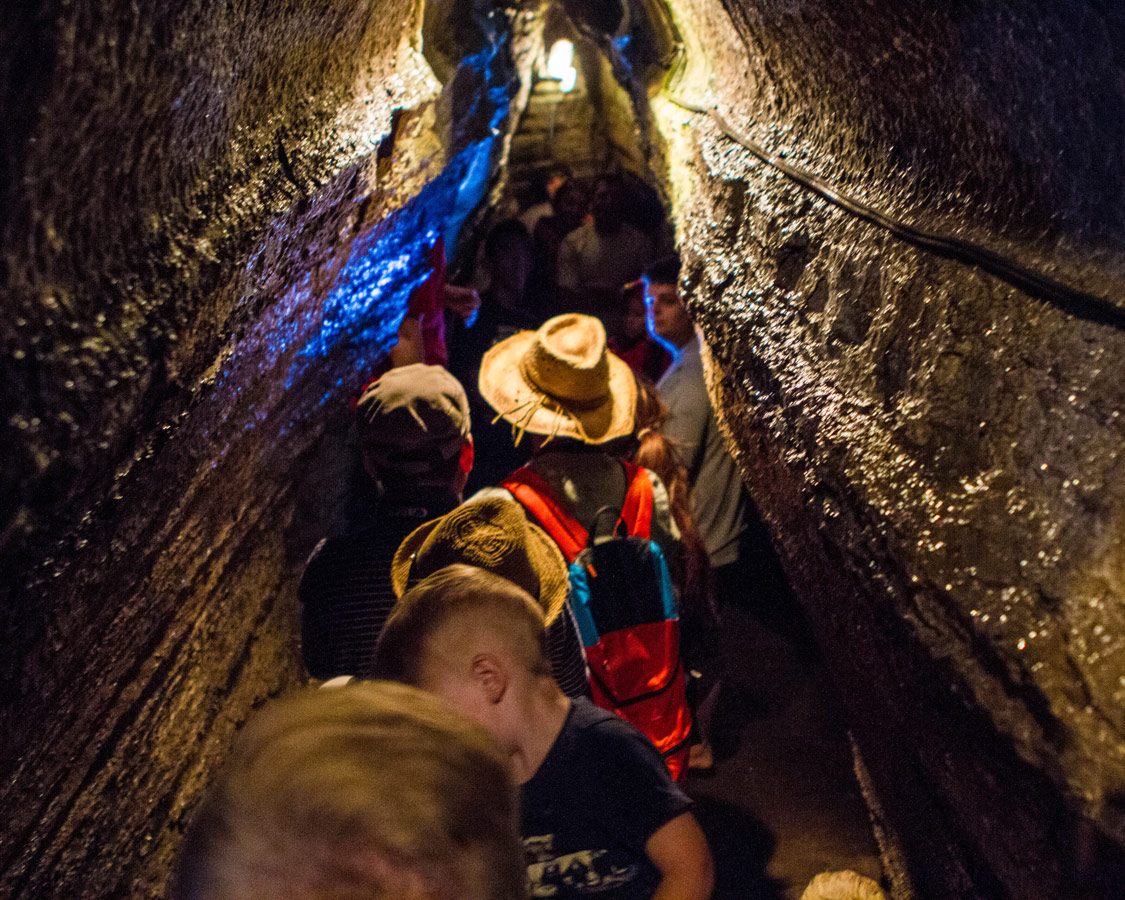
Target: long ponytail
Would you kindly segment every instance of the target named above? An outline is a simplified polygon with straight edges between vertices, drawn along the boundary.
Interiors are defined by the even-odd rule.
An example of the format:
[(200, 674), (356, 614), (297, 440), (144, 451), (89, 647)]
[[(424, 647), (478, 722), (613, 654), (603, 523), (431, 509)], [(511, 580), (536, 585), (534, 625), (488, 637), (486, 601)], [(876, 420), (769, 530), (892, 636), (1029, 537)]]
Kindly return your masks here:
[(683, 563), (680, 575), (681, 602), (685, 605), (701, 605), (699, 612), (714, 615), (714, 607), (710, 565), (705, 545), (691, 513), (689, 476), (678, 449), (660, 430), (667, 418), (668, 410), (653, 384), (643, 377), (637, 377), (637, 396), (635, 420), (635, 434), (636, 448), (632, 455), (633, 462), (655, 472), (667, 488), (672, 515), (680, 532), (683, 551)]

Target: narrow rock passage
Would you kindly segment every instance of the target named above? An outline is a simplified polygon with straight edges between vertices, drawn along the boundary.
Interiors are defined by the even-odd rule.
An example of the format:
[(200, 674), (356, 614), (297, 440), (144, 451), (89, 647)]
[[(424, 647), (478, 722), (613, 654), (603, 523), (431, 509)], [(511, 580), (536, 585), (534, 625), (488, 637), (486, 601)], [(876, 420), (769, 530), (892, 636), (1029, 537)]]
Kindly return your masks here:
[[(689, 263), (693, 311), (721, 376), (712, 386), (721, 417), (816, 634), (869, 772), (880, 824), (902, 856), (883, 865), (921, 900), (1117, 900), (1125, 879), (1125, 337), (1125, 271), (1125, 4), (1108, 0), (932, 4), (818, 0), (504, 0), (342, 0), (332, 3), (27, 2), (7, 4), (0, 28), (0, 360), (0, 811), (0, 897), (160, 898), (186, 822), (249, 712), (299, 680), (296, 585), (310, 548), (342, 515), (345, 481), (332, 445), (347, 442), (350, 392), (390, 344), (430, 243), (476, 222), (540, 140), (553, 139), (576, 174), (611, 157), (653, 177)], [(727, 897), (745, 878), (786, 890), (840, 849), (868, 843), (843, 735), (817, 667), (770, 655), (774, 633), (728, 609), (732, 693), (727, 699), (740, 744), (712, 778), (691, 785), (710, 812)], [(556, 38), (574, 39), (580, 74), (570, 95), (599, 101), (573, 115), (531, 93), (538, 60)], [(1099, 300), (1102, 316), (1051, 295), (1018, 271), (1047, 276)], [(982, 267), (950, 252), (950, 236), (984, 251)], [(740, 841), (733, 814), (751, 818), (753, 841)]]
[[(755, 518), (746, 545), (755, 563), (743, 604), (723, 610), (722, 652), (727, 676), (715, 702), (715, 766), (709, 773), (693, 775), (688, 786), (714, 854), (717, 870), (716, 900), (797, 899), (810, 880), (822, 871), (850, 869), (878, 880), (882, 873), (868, 811), (857, 782), (841, 704), (763, 524)], [(520, 191), (551, 164), (565, 159), (577, 177), (589, 180), (604, 168), (644, 171), (651, 185), (660, 179), (644, 162), (639, 147), (629, 148), (642, 132), (625, 95), (596, 50), (559, 19), (545, 29), (546, 42), (559, 37), (577, 41), (581, 76), (573, 93), (560, 93), (551, 81), (536, 79), (514, 136), (504, 175), (507, 206), (492, 210), (493, 221), (502, 218), (503, 209), (521, 208)], [(480, 457), (474, 475), (488, 484), (507, 473), (499, 470), (484, 477), (490, 460)]]

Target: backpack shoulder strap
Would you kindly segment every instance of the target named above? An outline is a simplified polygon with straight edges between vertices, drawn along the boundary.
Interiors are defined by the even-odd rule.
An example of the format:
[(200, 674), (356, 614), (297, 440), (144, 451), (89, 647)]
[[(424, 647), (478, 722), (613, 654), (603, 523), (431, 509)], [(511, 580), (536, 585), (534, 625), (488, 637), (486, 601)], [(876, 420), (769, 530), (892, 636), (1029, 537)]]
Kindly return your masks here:
[(527, 467), (523, 467), (506, 478), (499, 486), (508, 490), (525, 509), (534, 516), (538, 523), (556, 542), (568, 562), (572, 562), (586, 545), (588, 538), (586, 530), (575, 520), (566, 513), (546, 481), (537, 473)]
[(624, 463), (628, 487), (620, 518), (624, 523), (629, 534), (647, 539), (651, 538), (651, 528), (654, 500), (652, 483), (645, 468), (628, 462)]

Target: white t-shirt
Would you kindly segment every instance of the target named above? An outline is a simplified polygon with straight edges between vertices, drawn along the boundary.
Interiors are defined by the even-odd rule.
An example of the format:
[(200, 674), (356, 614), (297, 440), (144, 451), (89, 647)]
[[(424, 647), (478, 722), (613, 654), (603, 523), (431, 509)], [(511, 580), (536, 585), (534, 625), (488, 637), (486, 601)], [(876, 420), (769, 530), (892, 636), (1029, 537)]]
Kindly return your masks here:
[(651, 239), (625, 222), (615, 234), (602, 235), (596, 231), (592, 222), (588, 222), (567, 235), (560, 246), (557, 278), (559, 286), (580, 293), (584, 288), (605, 291), (618, 291), (626, 284), (639, 278), (645, 267), (652, 262), (654, 250)]
[(735, 562), (738, 557), (739, 537), (745, 526), (745, 497), (739, 472), (726, 447), (716, 421), (705, 383), (699, 341), (698, 336), (681, 349), (678, 357), (656, 386), (669, 411), (662, 433), (676, 445), (687, 468), (691, 487), (691, 505), (693, 517), (702, 537), (713, 567)]
[(548, 200), (532, 205), (519, 215), (518, 219), (527, 229), (529, 234), (533, 234), (536, 227), (540, 219), (553, 214), (553, 209), (552, 205)]

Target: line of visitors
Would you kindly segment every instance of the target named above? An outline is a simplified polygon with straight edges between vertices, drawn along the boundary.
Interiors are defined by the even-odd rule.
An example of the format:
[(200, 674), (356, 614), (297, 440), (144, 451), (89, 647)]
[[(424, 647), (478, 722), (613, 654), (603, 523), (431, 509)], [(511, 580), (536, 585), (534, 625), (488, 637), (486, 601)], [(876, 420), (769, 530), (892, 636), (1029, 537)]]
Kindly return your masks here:
[[(250, 725), (188, 834), (173, 894), (178, 900), (260, 896), (450, 898), (576, 897), (594, 893), (606, 900), (706, 900), (714, 887), (711, 855), (681, 784), (689, 768), (713, 763), (697, 714), (702, 696), (722, 677), (715, 648), (721, 607), (739, 594), (744, 502), (737, 471), (721, 440), (703, 380), (699, 341), (679, 291), (679, 261), (651, 262), (652, 243), (622, 218), (618, 179), (602, 178), (594, 189), (593, 217), (557, 243), (560, 294), (582, 309), (551, 316), (525, 302), (538, 247), (520, 221), (504, 221), (489, 233), (483, 256), (490, 276), (475, 325), (453, 323), (449, 370), (419, 361), (417, 347), (365, 389), (357, 404), (358, 442), (364, 470), (379, 492), (369, 520), (315, 549), (300, 585), (303, 657), (312, 677), (344, 687), (308, 691), (275, 703)], [(538, 210), (535, 235), (560, 226), (570, 181), (554, 185), (555, 211)], [(467, 502), (462, 498), (476, 462), (487, 458), (489, 476)], [(640, 345), (635, 325), (642, 309), (647, 333), (630, 363), (610, 350), (606, 322), (625, 358)]]
[[(667, 224), (650, 188), (617, 174), (600, 175), (589, 190), (584, 182), (571, 177), (565, 165), (546, 169), (543, 197), (518, 217), (500, 221), (488, 233), (478, 260), (476, 281), (482, 285), (479, 316), (473, 325), (460, 313), (448, 315), (449, 369), (467, 388), (473, 413), (473, 436), (479, 450), (479, 464), (469, 478), (469, 492), (494, 483), (528, 458), (528, 451), (512, 443), (506, 426), (498, 424), (475, 388), (484, 352), (496, 342), (520, 330), (533, 330), (551, 316), (572, 311), (597, 316), (605, 326), (610, 348), (638, 374), (655, 382), (670, 364), (671, 354), (650, 336), (645, 326), (644, 292), (640, 276), (666, 238)], [(419, 361), (440, 362), (439, 358), (415, 356)]]
[[(343, 674), (400, 681), (427, 689), (486, 727), (510, 753), (523, 800), (521, 824), (532, 896), (564, 895), (578, 885), (600, 885), (608, 897), (650, 897), (663, 884), (668, 896), (708, 897), (712, 875), (706, 844), (672, 775), (683, 777), (691, 715), (682, 702), (688, 680), (680, 657), (698, 652), (713, 619), (704, 543), (690, 516), (688, 472), (658, 431), (664, 412), (657, 394), (608, 349), (603, 323), (582, 313), (557, 316), (536, 328), (502, 332), (511, 282), (502, 276), (483, 295), (480, 324), (488, 330), (472, 401), (445, 370), (418, 364), (392, 370), (369, 387), (358, 403), (360, 442), (366, 471), (384, 486), (373, 523), (359, 532), (327, 541), (314, 553), (301, 584), (305, 655), (311, 673), (324, 679)], [(650, 649), (672, 651), (658, 671), (657, 703), (635, 731), (624, 722), (635, 706), (613, 693), (630, 690), (627, 678), (606, 689), (591, 673), (618, 678), (625, 651), (596, 632), (599, 610), (571, 602), (575, 583), (566, 566), (601, 535), (610, 541), (623, 525), (657, 550), (657, 567), (669, 562), (679, 596), (665, 608), (641, 596), (636, 605), (641, 621), (615, 620)], [(512, 444), (527, 440), (532, 457), (507, 479), (458, 505), (475, 453), (469, 422), (484, 405), (508, 427)], [(675, 505), (658, 473), (630, 462), (631, 455), (660, 438), (660, 457), (678, 500)], [(507, 225), (491, 234), (485, 255), (491, 264), (522, 244), (521, 232)], [(680, 619), (695, 638), (680, 642)], [(623, 585), (610, 583), (611, 606)], [(697, 675), (700, 663), (692, 658), (686, 670)], [(543, 513), (545, 499), (558, 518)]]

